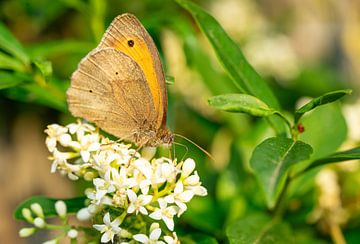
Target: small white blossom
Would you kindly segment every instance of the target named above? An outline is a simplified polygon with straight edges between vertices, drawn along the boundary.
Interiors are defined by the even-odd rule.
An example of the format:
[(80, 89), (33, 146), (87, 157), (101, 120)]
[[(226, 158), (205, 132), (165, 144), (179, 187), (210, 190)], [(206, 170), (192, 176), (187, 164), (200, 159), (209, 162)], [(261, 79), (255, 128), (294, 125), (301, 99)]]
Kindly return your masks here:
[(177, 236), (176, 232), (171, 233), (174, 235), (172, 236), (164, 236), (164, 239), (167, 244), (180, 244), (180, 242)]
[(98, 225), (100, 224), (93, 225), (94, 228), (102, 233), (103, 233), (101, 240), (102, 243), (106, 243), (110, 241), (113, 242), (114, 238), (115, 235), (119, 233), (120, 233), (121, 229), (119, 226), (120, 224), (119, 220), (117, 219), (111, 222), (110, 215), (109, 213), (106, 213), (103, 218), (103, 220), (104, 224)]
[(187, 207), (185, 203), (189, 202), (193, 197), (194, 196), (194, 192), (191, 190), (184, 190), (183, 184), (180, 180), (176, 185), (173, 193), (169, 195), (164, 198), (167, 203), (175, 203), (180, 209), (178, 213), (178, 217), (179, 216), (185, 211), (186, 211)]
[(159, 241), (159, 239), (161, 235), (161, 230), (158, 223), (153, 223), (150, 227), (150, 233), (149, 237), (144, 234), (137, 234), (133, 236), (133, 239), (140, 242), (140, 243), (153, 244), (166, 244), (162, 241)]
[(99, 136), (98, 134), (89, 134), (81, 137), (79, 141), (72, 141), (70, 144), (71, 147), (80, 152), (81, 157), (84, 162), (86, 163), (88, 162), (90, 158), (91, 152), (94, 152), (100, 149)]
[(127, 190), (127, 193), (130, 203), (127, 210), (128, 213), (133, 213), (134, 211), (137, 215), (139, 211), (141, 213), (144, 215), (147, 215), (148, 213), (148, 212), (144, 206), (145, 206), (151, 202), (152, 196), (150, 195), (142, 195), (137, 196), (135, 192), (131, 190)]
[(46, 130), (45, 131), (46, 134), (48, 134), (48, 136), (46, 139), (46, 144), (50, 152), (53, 152), (57, 145), (57, 142), (62, 135), (66, 134), (68, 130), (67, 128), (56, 124), (51, 124), (53, 125), (48, 125)]
[(148, 216), (156, 220), (163, 220), (169, 230), (173, 231), (174, 227), (174, 223), (173, 218), (177, 213), (177, 207), (173, 206), (171, 206), (167, 207), (167, 203), (164, 199), (160, 198), (158, 200), (159, 206), (160, 208), (155, 210), (155, 211)]

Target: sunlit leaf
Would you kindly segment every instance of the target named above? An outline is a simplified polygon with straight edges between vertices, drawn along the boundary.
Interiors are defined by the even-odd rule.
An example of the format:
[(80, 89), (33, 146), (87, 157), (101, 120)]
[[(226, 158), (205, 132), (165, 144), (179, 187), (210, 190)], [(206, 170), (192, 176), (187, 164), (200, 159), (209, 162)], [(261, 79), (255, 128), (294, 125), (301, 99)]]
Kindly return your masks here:
[(260, 100), (253, 96), (246, 94), (226, 94), (222, 95), (211, 97), (208, 101), (210, 105), (218, 109), (230, 112), (234, 112), (245, 113), (255, 116), (263, 117), (271, 115), (275, 113), (276, 111), (270, 108), (264, 103)]
[(345, 90), (340, 90), (329, 92), (323, 95), (313, 99), (303, 106), (297, 110), (295, 112), (295, 122), (296, 122), (300, 119), (303, 114), (312, 110), (319, 106), (327, 104), (335, 101), (341, 98), (345, 95), (349, 94), (353, 91), (349, 89)]
[(176, 0), (179, 4), (190, 12), (195, 19), (202, 30), (203, 31), (213, 47), (220, 61), (233, 79), (236, 86), (241, 92), (253, 95), (257, 97), (273, 108), (279, 108), (278, 101), (266, 83), (255, 70), (247, 61), (239, 47), (227, 34), (218, 22), (210, 15), (198, 6), (190, 1), (184, 0)]
[(360, 159), (360, 147), (359, 147), (348, 150), (339, 152), (337, 152), (327, 157), (321, 158), (318, 159), (312, 162), (311, 163), (305, 171), (307, 171), (316, 167), (332, 163), (341, 162), (351, 160), (356, 160)]

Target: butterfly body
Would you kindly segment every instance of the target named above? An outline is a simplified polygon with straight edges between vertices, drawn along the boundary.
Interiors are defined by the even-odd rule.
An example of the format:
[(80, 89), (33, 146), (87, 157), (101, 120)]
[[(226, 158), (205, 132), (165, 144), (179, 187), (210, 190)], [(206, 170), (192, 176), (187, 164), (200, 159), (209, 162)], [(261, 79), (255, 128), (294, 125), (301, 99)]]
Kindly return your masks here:
[(71, 77), (71, 85), (67, 92), (68, 103), (70, 112), (75, 116), (84, 118), (94, 123), (105, 131), (118, 137), (135, 143), (141, 146), (156, 146), (160, 144), (172, 144), (173, 136), (166, 126), (167, 98), (164, 75), (158, 52), (153, 41), (136, 17), (130, 14), (125, 14), (116, 17), (104, 35), (99, 45), (85, 57), (81, 61), (77, 69)]

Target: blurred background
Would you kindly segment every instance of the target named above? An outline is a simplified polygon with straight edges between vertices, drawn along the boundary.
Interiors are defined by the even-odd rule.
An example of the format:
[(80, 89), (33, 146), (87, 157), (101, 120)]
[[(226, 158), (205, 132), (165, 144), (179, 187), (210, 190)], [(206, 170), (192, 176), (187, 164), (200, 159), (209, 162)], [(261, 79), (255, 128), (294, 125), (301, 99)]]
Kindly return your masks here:
[[(149, 0), (138, 1), (92, 0), (1, 0), (0, 5), (0, 21), (17, 39), (28, 55), (21, 62), (8, 51), (0, 47), (0, 89), (0, 108), (0, 180), (1, 184), (0, 207), (0, 243), (38, 243), (50, 237), (38, 235), (27, 239), (19, 239), (17, 232), (23, 224), (13, 220), (12, 214), (17, 204), (34, 194), (57, 198), (73, 197), (82, 194), (73, 182), (57, 174), (50, 174), (50, 163), (45, 145), (44, 130), (48, 124), (55, 123), (66, 124), (75, 120), (67, 111), (65, 92), (69, 84), (69, 78), (82, 57), (97, 45), (106, 28), (113, 18), (122, 13), (129, 12), (137, 16), (152, 36), (160, 52), (166, 75), (174, 77), (174, 83), (167, 86), (169, 93), (168, 125), (176, 133), (186, 136), (211, 153), (216, 158), (215, 162), (211, 161), (198, 149), (185, 141), (177, 140), (190, 148), (185, 157), (194, 157), (203, 183), (210, 190), (207, 199), (194, 199), (187, 214), (180, 220), (180, 226), (214, 234), (220, 240), (224, 240), (223, 226), (250, 212), (263, 211), (265, 207), (263, 196), (259, 192), (259, 187), (250, 172), (248, 161), (252, 151), (257, 144), (273, 133), (264, 121), (247, 116), (216, 111), (206, 103), (210, 96), (237, 91), (219, 63), (210, 45), (189, 15), (173, 1)], [(285, 111), (290, 112), (309, 97), (314, 97), (335, 89), (351, 88), (354, 92), (344, 100), (342, 109), (339, 104), (324, 106), (304, 119), (305, 131), (301, 139), (314, 145), (314, 158), (324, 156), (338, 149), (345, 149), (360, 145), (360, 1), (305, 0), (301, 1), (283, 0), (204, 0), (195, 1), (215, 17), (234, 40), (239, 44), (248, 60), (269, 83)], [(332, 242), (329, 234), (333, 221), (341, 226), (348, 244), (360, 239), (360, 170), (356, 161), (332, 166), (314, 172), (293, 185), (288, 212), (286, 218), (300, 235), (298, 239), (308, 244), (310, 239), (313, 243)], [(176, 154), (180, 157), (187, 153), (183, 147), (176, 147)], [(203, 216), (210, 220), (203, 223)]]

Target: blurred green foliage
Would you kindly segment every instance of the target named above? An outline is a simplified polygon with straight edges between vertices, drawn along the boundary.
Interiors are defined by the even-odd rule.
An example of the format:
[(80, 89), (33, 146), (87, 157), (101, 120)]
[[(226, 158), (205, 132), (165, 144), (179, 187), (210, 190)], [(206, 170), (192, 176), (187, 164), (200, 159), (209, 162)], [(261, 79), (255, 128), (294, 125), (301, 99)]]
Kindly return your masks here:
[[(300, 67), (300, 72), (290, 80), (283, 81), (269, 75), (266, 82), (246, 60), (239, 44), (228, 36), (215, 19), (203, 12), (202, 8), (187, 1), (178, 1), (185, 9), (173, 1), (148, 0), (140, 1), (63, 0), (59, 1), (41, 0), (23, 0), (18, 1), (1, 1), (0, 9), (0, 104), (11, 104), (14, 108), (0, 106), (0, 114), (21, 113), (22, 107), (39, 109), (42, 115), (54, 116), (64, 121), (72, 119), (67, 110), (65, 93), (69, 83), (69, 78), (79, 62), (100, 41), (105, 29), (114, 17), (125, 12), (134, 13), (150, 33), (158, 47), (167, 75), (174, 77), (174, 84), (168, 85), (169, 95), (168, 122), (173, 131), (188, 137), (212, 153), (217, 160), (213, 162), (194, 146), (180, 140), (189, 150), (176, 146), (176, 154), (194, 158), (203, 183), (209, 191), (209, 197), (202, 199), (194, 199), (186, 213), (178, 223), (178, 233), (186, 241), (196, 243), (213, 243), (214, 238), (221, 243), (228, 239), (231, 243), (252, 243), (256, 240), (262, 243), (272, 243), (280, 237), (280, 242), (314, 243), (329, 242), (330, 236), (307, 224), (308, 216), (316, 206), (314, 178), (314, 171), (302, 175), (314, 166), (332, 162), (339, 154), (332, 155), (346, 139), (347, 127), (339, 104), (325, 105), (303, 116), (301, 122), (305, 129), (304, 133), (298, 133), (298, 139), (310, 145), (314, 149), (310, 159), (295, 167), (296, 180), (289, 189), (290, 194), (284, 199), (285, 207), (280, 205), (282, 220), (271, 218), (278, 209), (267, 209), (265, 197), (253, 173), (258, 177), (262, 177), (261, 161), (255, 160), (259, 167), (252, 168), (249, 163), (252, 152), (259, 143), (270, 136), (291, 134), (291, 129), (278, 115), (273, 115), (267, 120), (246, 115), (217, 112), (206, 103), (211, 96), (229, 93), (246, 93), (254, 96), (266, 103), (269, 107), (282, 113), (282, 117), (292, 119), (297, 100), (304, 95), (315, 97), (332, 90), (347, 88), (343, 76), (335, 61)], [(164, 45), (164, 34), (167, 30), (173, 32), (180, 44), (185, 66), (193, 80), (187, 80), (187, 85), (194, 86), (199, 93), (194, 95), (180, 84), (186, 77), (180, 77), (181, 73), (173, 74), (175, 68), (168, 63), (173, 51)], [(356, 213), (344, 231), (349, 243), (356, 243), (360, 237), (354, 234), (360, 224)], [(308, 158), (301, 158), (286, 163), (279, 178), (279, 187), (283, 189), (290, 164)], [(359, 158), (358, 151), (351, 151), (355, 156), (345, 153), (345, 158)], [(205, 8), (213, 1), (194, 1)], [(282, 189), (278, 189), (271, 197), (279, 196)], [(298, 202), (297, 207), (291, 208), (292, 202)], [(1, 115), (2, 121), (12, 118)], [(205, 100), (202, 93), (207, 94)]]

